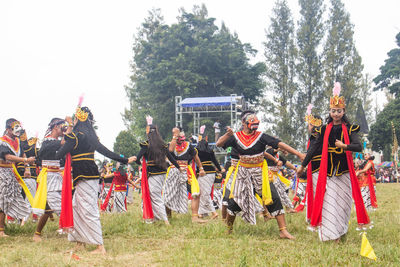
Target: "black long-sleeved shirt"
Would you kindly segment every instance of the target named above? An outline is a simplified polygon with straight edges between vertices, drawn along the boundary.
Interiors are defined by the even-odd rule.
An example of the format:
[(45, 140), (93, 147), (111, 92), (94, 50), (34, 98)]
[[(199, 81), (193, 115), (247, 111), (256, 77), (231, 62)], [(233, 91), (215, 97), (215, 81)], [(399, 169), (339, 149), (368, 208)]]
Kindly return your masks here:
[(220, 165), (215, 156), (215, 154), (212, 150), (212, 152), (209, 152), (201, 151), (199, 149), (198, 154), (199, 157), (205, 172), (208, 173), (215, 173), (216, 171), (213, 165), (212, 166), (212, 162), (218, 170), (219, 171), (221, 171), (221, 169)]
[(81, 132), (77, 132), (73, 131), (71, 134), (67, 134), (64, 136), (65, 140), (65, 143), (55, 155), (55, 159), (63, 159), (68, 152), (71, 153), (73, 173), (73, 179), (75, 183), (81, 179), (99, 179), (99, 173), (98, 168), (94, 160), (94, 154), (95, 150), (107, 157), (120, 162), (124, 164), (128, 164), (128, 159), (121, 156), (109, 150), (97, 140), (96, 148), (94, 150), (89, 142), (88, 138), (90, 138)]
[[(155, 165), (154, 160), (150, 158), (149, 159), (148, 151), (149, 145), (147, 141), (140, 144), (141, 149), (138, 154), (137, 157), (136, 163), (140, 165), (142, 157), (144, 157), (147, 163), (147, 173), (150, 175), (164, 174), (167, 170), (161, 166)], [(164, 148), (165, 149), (165, 153), (168, 159), (174, 166), (178, 168), (180, 167), (179, 165), (168, 149), (168, 148), (167, 144)]]
[[(339, 140), (344, 143), (344, 139), (342, 131), (342, 125), (333, 125), (328, 140), (329, 143), (328, 148), (328, 164), (327, 175), (330, 176), (334, 175), (338, 176), (349, 171), (345, 150), (341, 148), (337, 148), (334, 141)], [(326, 128), (326, 125), (316, 128), (314, 132), (315, 141), (311, 142), (305, 158), (301, 166), (306, 167), (311, 160), (317, 160), (321, 158), (321, 154), (323, 145), (323, 141)], [(360, 139), (358, 133), (360, 129), (359, 125), (352, 124), (347, 126), (350, 142), (347, 146), (347, 150), (355, 152), (362, 152), (362, 147)], [(337, 170), (334, 172), (335, 168)]]
[[(56, 154), (58, 150), (62, 147), (61, 142), (62, 141), (52, 138), (46, 138), (43, 142), (39, 151), (39, 157), (38, 161), (40, 166), (42, 165), (42, 161), (45, 160), (57, 160), (56, 158)], [(65, 163), (65, 159), (63, 157), (60, 161), (60, 167), (63, 167)]]
[(235, 148), (239, 155), (254, 155), (262, 153), (265, 151), (266, 146), (270, 146), (274, 148), (278, 148), (278, 143), (279, 145), (280, 140), (269, 135), (264, 133), (256, 132), (253, 137), (252, 141), (246, 142), (241, 138), (242, 132), (237, 132), (232, 136), (225, 142), (224, 147), (230, 147)]

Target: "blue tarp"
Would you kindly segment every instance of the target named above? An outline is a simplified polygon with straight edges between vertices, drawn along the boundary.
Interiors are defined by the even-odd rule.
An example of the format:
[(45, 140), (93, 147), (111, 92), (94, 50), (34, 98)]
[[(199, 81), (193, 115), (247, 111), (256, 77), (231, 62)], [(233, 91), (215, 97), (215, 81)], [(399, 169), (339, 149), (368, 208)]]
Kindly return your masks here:
[(206, 97), (190, 98), (186, 98), (180, 102), (180, 106), (183, 107), (187, 108), (194, 107), (215, 106), (230, 106), (232, 102), (232, 104), (236, 104), (236, 101), (234, 97), (228, 96), (223, 96), (219, 97)]

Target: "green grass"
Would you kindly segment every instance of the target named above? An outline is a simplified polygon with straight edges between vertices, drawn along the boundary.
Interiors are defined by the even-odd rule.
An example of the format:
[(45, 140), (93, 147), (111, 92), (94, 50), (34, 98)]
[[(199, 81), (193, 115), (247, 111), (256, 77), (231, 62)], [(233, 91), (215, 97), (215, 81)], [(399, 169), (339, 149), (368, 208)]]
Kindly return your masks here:
[(376, 227), (368, 231), (367, 236), (378, 258), (376, 262), (360, 256), (359, 252), (361, 243), (360, 233), (355, 230), (356, 220), (353, 212), (349, 231), (344, 242), (337, 244), (330, 242), (320, 242), (317, 235), (306, 230), (305, 213), (286, 215), (288, 230), (297, 237), (295, 241), (281, 240), (278, 236), (278, 229), (275, 219), (265, 223), (261, 220), (254, 226), (246, 224), (239, 217), (236, 221), (233, 235), (225, 235), (226, 227), (220, 220), (203, 225), (192, 225), (190, 214), (182, 215), (173, 214), (170, 227), (166, 227), (163, 223), (147, 224), (142, 222), (138, 196), (135, 192), (135, 203), (129, 206), (129, 212), (125, 214), (102, 214), (103, 236), (108, 255), (104, 257), (92, 255), (88, 253), (96, 247), (90, 245), (86, 250), (76, 253), (80, 259), (75, 259), (67, 252), (74, 245), (67, 241), (65, 236), (61, 236), (56, 233), (58, 222), (49, 222), (43, 232), (43, 242), (38, 244), (30, 241), (36, 227), (31, 221), (21, 228), (15, 225), (8, 226), (5, 231), (11, 237), (0, 239), (0, 266), (168, 266), (368, 266), (400, 266), (399, 238), (400, 234), (399, 198), (400, 184), (378, 184), (377, 195), (379, 210), (369, 214)]

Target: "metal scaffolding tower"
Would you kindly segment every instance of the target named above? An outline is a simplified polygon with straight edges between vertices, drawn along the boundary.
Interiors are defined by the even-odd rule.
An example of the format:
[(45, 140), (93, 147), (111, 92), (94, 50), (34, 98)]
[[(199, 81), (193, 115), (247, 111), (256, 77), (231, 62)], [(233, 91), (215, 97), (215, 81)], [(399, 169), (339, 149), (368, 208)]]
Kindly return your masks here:
[(240, 112), (247, 108), (248, 104), (243, 96), (238, 96), (235, 94), (231, 94), (230, 96), (208, 97), (186, 98), (182, 100), (182, 96), (175, 96), (175, 124), (182, 127), (183, 123), (182, 118), (183, 114), (189, 114), (193, 115), (193, 132), (196, 136), (199, 132), (200, 122), (201, 118), (205, 118), (209, 117), (209, 113), (230, 113), (231, 117), (231, 127), (235, 126), (239, 120)]

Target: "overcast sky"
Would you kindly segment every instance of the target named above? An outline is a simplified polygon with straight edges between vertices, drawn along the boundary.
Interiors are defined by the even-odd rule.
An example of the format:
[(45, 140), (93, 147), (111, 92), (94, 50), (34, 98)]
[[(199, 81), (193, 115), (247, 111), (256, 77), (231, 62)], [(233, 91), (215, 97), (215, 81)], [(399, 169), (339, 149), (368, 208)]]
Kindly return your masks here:
[[(263, 52), (262, 43), (265, 39), (265, 29), (269, 27), (270, 16), (274, 0), (246, 1), (207, 0), (199, 1), (190, 0), (103, 1), (98, 0), (62, 1), (51, 0), (47, 1), (14, 1), (0, 0), (0, 88), (1, 92), (0, 117), (0, 129), (4, 127), (6, 118), (13, 117), (21, 121), (28, 132), (29, 137), (38, 134), (41, 139), (52, 117), (64, 117), (73, 113), (81, 94), (85, 95), (83, 104), (89, 106), (93, 112), (99, 128), (98, 134), (102, 142), (111, 149), (118, 132), (124, 129), (121, 114), (128, 105), (124, 85), (129, 84), (130, 62), (133, 56), (132, 50), (133, 36), (152, 7), (160, 8), (167, 24), (176, 22), (179, 7), (183, 7), (189, 11), (194, 4), (206, 3), (210, 17), (217, 18), (217, 26), (223, 21), (232, 32), (237, 32), (241, 41), (250, 43), (260, 52), (255, 60), (263, 60)], [(395, 48), (395, 36), (400, 30), (400, 21), (399, 16), (400, 0), (365, 1), (361, 0), (345, 0), (345, 5), (351, 16), (351, 20), (355, 27), (355, 39), (357, 48), (362, 57), (366, 73), (376, 76), (390, 49)], [(294, 16), (298, 17), (297, 1), (288, 0)]]

